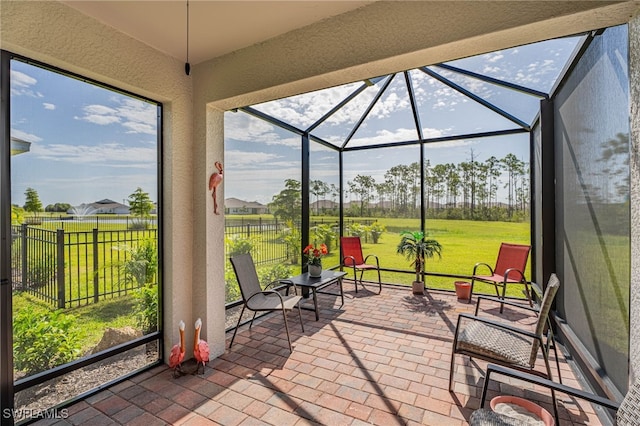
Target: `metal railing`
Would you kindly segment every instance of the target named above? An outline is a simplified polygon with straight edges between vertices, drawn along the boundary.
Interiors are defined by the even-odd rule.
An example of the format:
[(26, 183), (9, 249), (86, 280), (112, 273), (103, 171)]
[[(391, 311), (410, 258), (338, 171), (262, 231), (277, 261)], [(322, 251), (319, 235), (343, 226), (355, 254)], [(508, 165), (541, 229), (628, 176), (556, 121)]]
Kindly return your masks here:
[(63, 229), (49, 230), (37, 226), (23, 225), (12, 226), (12, 282), (14, 290), (23, 291), (48, 302), (59, 308), (65, 308), (95, 303), (102, 299), (123, 295), (140, 286), (137, 282), (126, 277), (124, 266), (131, 257), (130, 251), (145, 239), (157, 240), (157, 229), (101, 231), (97, 229), (81, 232), (68, 232)]

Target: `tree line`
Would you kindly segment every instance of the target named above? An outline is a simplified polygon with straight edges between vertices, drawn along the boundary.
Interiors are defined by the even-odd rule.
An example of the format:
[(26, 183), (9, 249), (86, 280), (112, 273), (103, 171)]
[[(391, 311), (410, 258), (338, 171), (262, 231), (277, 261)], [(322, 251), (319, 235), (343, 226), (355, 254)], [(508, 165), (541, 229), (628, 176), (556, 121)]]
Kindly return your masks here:
[[(529, 200), (529, 165), (511, 153), (500, 159), (493, 156), (484, 161), (478, 161), (472, 149), (469, 161), (433, 165), (427, 160), (424, 166), (424, 182), (421, 183), (420, 163), (395, 165), (386, 171), (382, 182), (377, 182), (373, 176), (359, 174), (346, 183), (345, 200), (351, 200), (345, 211), (346, 216), (416, 217), (420, 215), (421, 203), (421, 184), (423, 183), (425, 195), (424, 206), (429, 216), (435, 218), (486, 220), (520, 220), (528, 218)], [(294, 219), (299, 215), (301, 185), (299, 181), (287, 179), (283, 190), (274, 196), (269, 206), (272, 213), (283, 220)], [(310, 184), (311, 212), (317, 214), (335, 214), (340, 195), (338, 186), (319, 180), (312, 180)], [(329, 200), (333, 203), (329, 207), (321, 200)]]

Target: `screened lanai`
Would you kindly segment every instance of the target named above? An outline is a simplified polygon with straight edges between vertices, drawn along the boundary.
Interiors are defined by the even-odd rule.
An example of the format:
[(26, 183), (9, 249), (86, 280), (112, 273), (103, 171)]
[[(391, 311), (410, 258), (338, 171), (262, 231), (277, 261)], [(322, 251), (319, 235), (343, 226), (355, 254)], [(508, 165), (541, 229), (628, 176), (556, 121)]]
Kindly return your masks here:
[[(552, 272), (562, 270), (572, 276), (564, 285), (556, 316), (568, 346), (586, 370), (606, 369), (605, 382), (624, 393), (628, 371), (628, 336), (595, 335), (594, 330), (608, 327), (606, 318), (616, 316), (628, 324), (628, 254), (615, 249), (628, 240), (617, 237), (629, 228), (623, 193), (628, 190), (627, 85), (622, 72), (627, 54), (624, 26), (595, 32), (541, 42), (420, 68), (245, 107), (225, 113), (225, 186), (226, 210), (226, 254), (250, 249), (264, 278), (284, 277), (307, 270), (301, 248), (325, 243), (330, 249), (322, 264), (330, 269), (340, 266), (339, 236), (358, 235), (364, 242), (364, 252), (380, 256), (383, 283), (409, 286), (414, 276), (408, 261), (395, 252), (403, 231), (420, 230), (442, 244), (442, 256), (427, 260), (424, 286), (453, 291), (455, 280), (469, 276), (475, 262), (494, 262), (501, 241), (532, 245), (526, 279), (543, 284)], [(595, 98), (574, 100), (587, 83), (598, 86), (594, 93), (609, 93), (605, 110)], [(232, 274), (226, 273), (228, 308), (239, 297)], [(583, 114), (592, 105), (594, 116), (614, 116), (605, 127), (594, 127), (594, 119)], [(270, 239), (281, 246), (266, 245), (257, 230), (274, 225)], [(556, 219), (569, 229), (556, 236)], [(275, 219), (251, 215), (261, 208)], [(487, 285), (473, 291), (493, 294), (494, 288)], [(520, 287), (507, 294), (523, 298)], [(556, 193), (568, 198), (556, 206)], [(581, 320), (567, 320), (568, 315), (577, 315)], [(558, 265), (556, 255), (567, 261)], [(602, 373), (592, 373), (602, 382)], [(560, 161), (556, 169), (548, 165)]]
[[(5, 142), (13, 136), (32, 142), (30, 152), (12, 158), (5, 149), (2, 171), (4, 213), (5, 239), (1, 314), (0, 397), (2, 408), (45, 410), (69, 404), (68, 394), (50, 391), (45, 399), (39, 392), (49, 379), (74, 385), (72, 423), (97, 424), (96, 420), (121, 422), (135, 411), (145, 423), (179, 414), (183, 423), (203, 416), (218, 423), (243, 400), (225, 397), (239, 390), (261, 399), (252, 382), (270, 367), (274, 350), (278, 366), (291, 362), (296, 369), (275, 369), (264, 385), (280, 384), (266, 405), (270, 412), (282, 407), (282, 391), (309, 373), (312, 362), (325, 362), (352, 350), (341, 341), (309, 360), (305, 355), (327, 344), (324, 328), (359, 323), (357, 332), (389, 337), (384, 318), (369, 314), (379, 308), (404, 314), (398, 330), (411, 330), (413, 318), (434, 313), (423, 306), (442, 306), (436, 329), (424, 323), (416, 334), (424, 358), (415, 364), (438, 363), (457, 313), (474, 308), (453, 296), (454, 281), (468, 276), (475, 261), (494, 261), (499, 241), (517, 241), (533, 245), (526, 278), (543, 285), (551, 271), (560, 274), (563, 285), (554, 310), (555, 322), (570, 361), (579, 363), (592, 385), (617, 400), (631, 377), (629, 343), (639, 328), (630, 325), (631, 204), (629, 111), (637, 111), (637, 94), (629, 96), (629, 80), (637, 82), (637, 63), (627, 45), (638, 40), (638, 20), (633, 2), (485, 2), (480, 8), (477, 2), (379, 2), (240, 51), (193, 60), (192, 75), (185, 75), (182, 42), (178, 54), (169, 54), (151, 38), (142, 40), (123, 28), (71, 7), (100, 3), (129, 17), (131, 3), (95, 2), (9, 2), (2, 7), (2, 124)], [(27, 188), (35, 187), (48, 205), (70, 200), (52, 196), (52, 187), (80, 197), (76, 184), (90, 191), (75, 203), (112, 200), (124, 204), (142, 183), (157, 205), (157, 273), (154, 327), (98, 353), (73, 351), (73, 360), (23, 378), (9, 339), (27, 335), (13, 330), (20, 299), (11, 294), (22, 270), (41, 271), (40, 264), (11, 263), (22, 251), (13, 249), (13, 208)], [(284, 351), (245, 327), (240, 332), (240, 349), (229, 350), (224, 316), (233, 310), (239, 295), (226, 261), (230, 255), (250, 249), (263, 281), (295, 274), (305, 269), (304, 246), (328, 241), (330, 252), (322, 261), (325, 269), (339, 266), (340, 235), (361, 235), (365, 252), (380, 255), (384, 286), (378, 298), (366, 289), (353, 298), (353, 283), (344, 281), (350, 302), (316, 320), (304, 311), (306, 335), (294, 330), (294, 352)], [(188, 341), (194, 336), (193, 321), (200, 316), (212, 351), (205, 377), (172, 378), (165, 364), (178, 337), (177, 322), (186, 321)], [(409, 261), (395, 252), (402, 231), (421, 229), (443, 245), (442, 256), (427, 260), (424, 298), (412, 297), (409, 285), (415, 276)], [(463, 424), (475, 402), (457, 389), (445, 395), (448, 419)], [(104, 271), (124, 271), (116, 259), (105, 267), (84, 261), (82, 270), (64, 263), (92, 287)], [(224, 163), (224, 180), (218, 191), (220, 211), (215, 214), (206, 184), (218, 161)], [(413, 410), (433, 412), (433, 393), (447, 388), (436, 382), (431, 390), (420, 387)], [(520, 43), (623, 23), (629, 25), (508, 49)], [(157, 2), (146, 12), (144, 22), (159, 21), (170, 2)], [(389, 386), (374, 373), (366, 379), (377, 405), (379, 392)], [(87, 331), (124, 323), (107, 314), (100, 326), (76, 319)], [(342, 385), (342, 379), (318, 389), (332, 412), (332, 389)], [(86, 173), (64, 181), (49, 173), (49, 167)], [(404, 395), (395, 389), (385, 403), (386, 414), (398, 414), (394, 401)], [(372, 54), (347, 60), (344, 53), (364, 44)], [(496, 49), (502, 50), (436, 65), (437, 61)], [(377, 41), (385, 37), (405, 46), (390, 50)], [(473, 369), (474, 378), (466, 393), (478, 389), (480, 369)], [(152, 387), (160, 392), (159, 405), (146, 399)], [(445, 420), (417, 416), (425, 424), (450, 424)], [(340, 39), (328, 52), (317, 40)], [(90, 373), (105, 365), (116, 367), (103, 376)], [(84, 130), (84, 138), (70, 140), (76, 125)], [(178, 396), (175, 390), (186, 381), (194, 386)], [(128, 250), (121, 244), (108, 252), (115, 256)], [(223, 44), (238, 37), (206, 37)], [(262, 324), (280, 326), (279, 320), (268, 316)], [(393, 361), (380, 361), (379, 366), (388, 373)], [(106, 128), (121, 134), (99, 139)], [(73, 380), (77, 372), (98, 381)], [(435, 375), (447, 375), (448, 365), (436, 368)], [(220, 402), (220, 413), (206, 411)], [(127, 303), (127, 315), (139, 308)], [(451, 28), (436, 32), (438, 22)], [(203, 28), (213, 28), (209, 15)], [(85, 333), (85, 341), (101, 338)], [(247, 378), (248, 365), (257, 375)], [(191, 2), (193, 7), (216, 2)], [(142, 367), (129, 361), (138, 356)], [(380, 350), (373, 342), (367, 352)], [(90, 249), (83, 256), (97, 258)]]

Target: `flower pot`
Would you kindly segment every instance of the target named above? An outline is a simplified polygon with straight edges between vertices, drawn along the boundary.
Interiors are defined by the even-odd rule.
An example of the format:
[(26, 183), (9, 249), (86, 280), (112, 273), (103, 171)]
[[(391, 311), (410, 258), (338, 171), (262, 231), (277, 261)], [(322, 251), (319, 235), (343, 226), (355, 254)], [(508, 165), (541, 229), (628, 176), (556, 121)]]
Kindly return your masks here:
[(534, 421), (542, 421), (545, 426), (554, 426), (555, 420), (553, 416), (544, 408), (528, 400), (513, 396), (502, 395), (493, 398), (490, 402), (490, 407), (494, 412), (503, 414), (519, 420), (524, 424), (528, 424)]
[(322, 265), (313, 265), (309, 264), (308, 267), (309, 276), (312, 277), (320, 277), (322, 274)]
[(415, 295), (424, 295), (424, 283), (419, 281), (414, 281), (412, 284), (412, 293)]
[(457, 281), (454, 283), (455, 287), (457, 298), (461, 300), (470, 300), (471, 296), (471, 283), (463, 281)]

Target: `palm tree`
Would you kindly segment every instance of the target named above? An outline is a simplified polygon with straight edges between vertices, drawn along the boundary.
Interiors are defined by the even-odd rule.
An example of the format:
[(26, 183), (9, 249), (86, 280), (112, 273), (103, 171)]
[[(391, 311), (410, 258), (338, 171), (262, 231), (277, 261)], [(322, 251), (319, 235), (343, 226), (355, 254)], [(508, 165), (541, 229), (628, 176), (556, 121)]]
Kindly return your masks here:
[(434, 239), (425, 239), (425, 234), (421, 231), (405, 231), (401, 233), (401, 240), (397, 247), (397, 253), (406, 257), (406, 259), (411, 261), (411, 266), (415, 266), (416, 276), (416, 282), (422, 282), (421, 278), (426, 259), (433, 258), (436, 253), (441, 258), (442, 245)]

